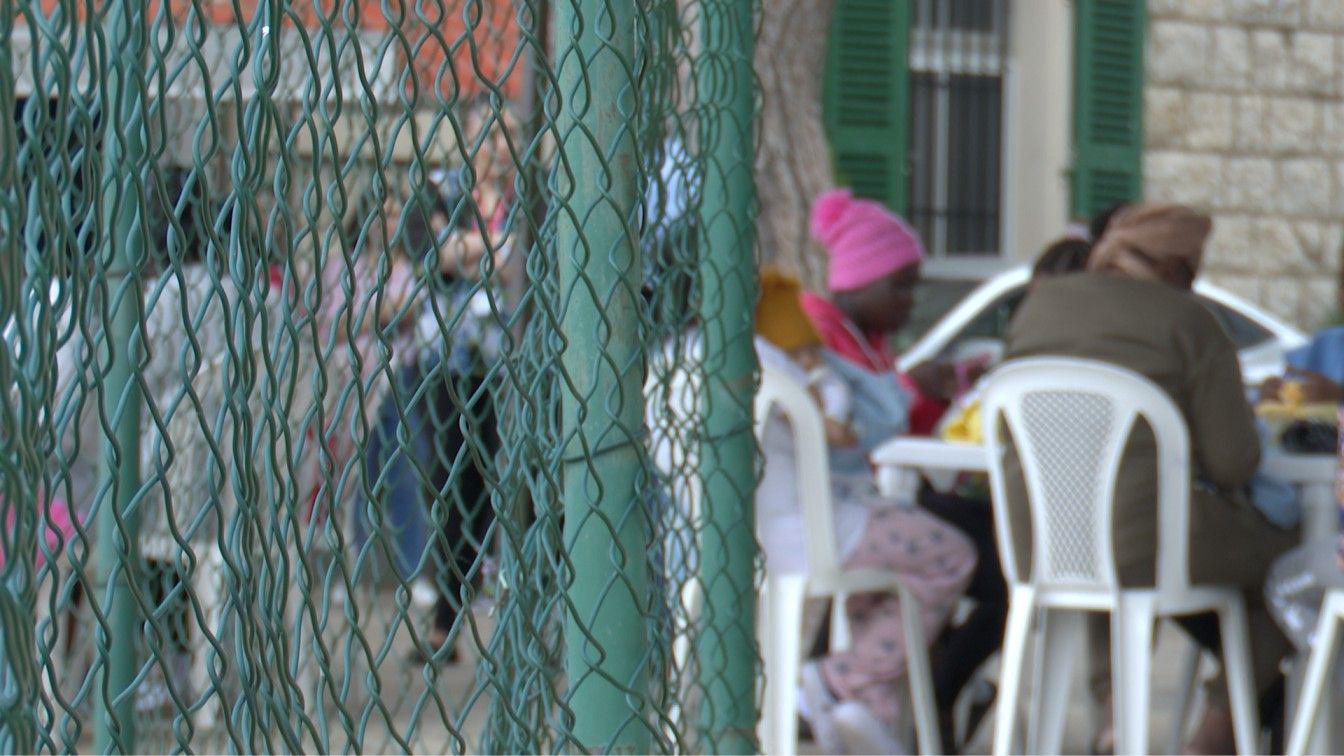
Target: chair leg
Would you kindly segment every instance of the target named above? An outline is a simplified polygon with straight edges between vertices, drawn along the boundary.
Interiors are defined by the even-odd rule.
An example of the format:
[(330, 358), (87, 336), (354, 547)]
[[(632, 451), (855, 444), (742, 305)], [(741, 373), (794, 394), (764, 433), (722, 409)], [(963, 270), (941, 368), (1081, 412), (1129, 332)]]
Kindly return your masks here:
[(756, 638), (762, 664), (756, 688), (758, 698), (761, 702), (761, 709), (756, 725), (756, 736), (762, 753), (770, 753), (774, 745), (772, 728), (774, 724), (771, 714), (773, 702), (773, 687), (770, 683), (770, 675), (769, 661), (772, 653), (771, 638), (771, 630), (768, 624), (771, 614), (772, 602), (770, 594), (770, 582), (767, 575), (757, 593), (757, 620), (755, 624)]
[(765, 652), (766, 680), (766, 705), (763, 720), (765, 736), (763, 744), (763, 752), (791, 756), (797, 752), (797, 685), (802, 654), (800, 632), (806, 585), (805, 579), (800, 574), (767, 578), (767, 646)]
[(1040, 687), (1033, 692), (1031, 706), (1033, 712), (1027, 751), (1040, 754), (1060, 754), (1075, 661), (1079, 655), (1086, 630), (1085, 623), (1086, 615), (1079, 611), (1046, 609), (1041, 616), (1043, 628), (1037, 666), (1041, 673), (1037, 676)]
[(1314, 636), (1313, 644), (1295, 714), (1286, 751), (1291, 756), (1300, 756), (1306, 752), (1320, 714), (1326, 686), (1330, 684), (1329, 675), (1339, 646), (1341, 617), (1344, 612), (1344, 595), (1331, 595), (1322, 610)]
[(938, 754), (942, 750), (938, 724), (938, 717), (927, 643), (922, 624), (921, 607), (917, 597), (902, 586), (898, 590), (907, 658), (907, 674), (915, 722), (919, 754)]
[(1029, 639), (1032, 616), (1035, 610), (1035, 592), (1029, 585), (1013, 585), (1011, 591), (1009, 610), (1001, 656), (1000, 687), (998, 693), (992, 753), (998, 756), (1014, 752), (1013, 739), (1015, 734), (1024, 660)]
[(199, 697), (212, 693), (193, 719), (193, 725), (205, 730), (211, 730), (217, 726), (222, 710), (221, 692), (211, 690), (211, 679), (209, 673), (210, 644), (205, 640), (206, 633), (220, 633), (223, 616), (224, 592), (223, 558), (217, 547), (211, 545), (197, 564), (192, 586), (195, 591), (208, 627), (194, 626), (191, 641), (191, 676), (194, 695)]
[(1023, 750), (1037, 754), (1038, 750), (1042, 710), (1039, 697), (1040, 693), (1045, 687), (1045, 672), (1046, 668), (1044, 651), (1047, 647), (1045, 633), (1050, 610), (1042, 607), (1037, 609), (1033, 614), (1032, 629), (1028, 641), (1029, 655), (1033, 661), (1031, 671), (1030, 696), (1027, 702), (1027, 721), (1026, 738)]
[(1141, 754), (1148, 752), (1148, 729), (1151, 677), (1150, 673), (1154, 619), (1154, 603), (1151, 595), (1121, 595), (1116, 611), (1112, 612), (1112, 680), (1117, 754)]
[[(677, 676), (688, 677), (684, 674), (691, 653), (689, 628), (698, 620), (701, 593), (697, 580), (688, 580), (680, 592), (681, 609), (685, 614), (685, 626), (678, 628), (672, 646), (672, 662)], [(668, 730), (669, 740), (675, 741), (675, 733), (671, 731), (682, 724), (682, 709), (688, 692), (685, 684), (681, 684), (672, 699), (668, 714), (669, 725), (664, 729)], [(677, 628), (677, 619), (674, 615), (673, 622)]]
[(1202, 649), (1195, 643), (1187, 640), (1181, 653), (1178, 669), (1177, 679), (1179, 687), (1176, 696), (1178, 708), (1169, 733), (1165, 750), (1168, 753), (1180, 753), (1183, 746), (1190, 715), (1194, 708), (1200, 664), (1203, 657)]
[(829, 648), (832, 653), (848, 650), (852, 640), (848, 616), (846, 610), (848, 595), (843, 593), (839, 593), (831, 597), (829, 629)]
[[(56, 701), (55, 690), (52, 685), (52, 679), (65, 675), (68, 665), (67, 655), (63, 652), (68, 640), (61, 621), (63, 612), (51, 613), (50, 607), (58, 580), (54, 574), (48, 574), (46, 581), (39, 582), (36, 594), (34, 632), (34, 651), (39, 647), (44, 623), (50, 625), (54, 631), (55, 643), (44, 660), (39, 654), (37, 671), (45, 699), (49, 702)], [(39, 707), (39, 715), (43, 707)]]
[(1236, 744), (1238, 752), (1243, 755), (1256, 753), (1259, 734), (1258, 712), (1253, 680), (1249, 633), (1244, 604), (1239, 597), (1230, 601), (1218, 610), (1219, 622), (1229, 698)]
[(978, 684), (980, 672), (977, 672), (967, 684), (954, 703), (952, 716), (953, 722), (953, 743), (967, 743), (973, 734), (969, 732), (971, 708), (974, 703), (970, 694)]

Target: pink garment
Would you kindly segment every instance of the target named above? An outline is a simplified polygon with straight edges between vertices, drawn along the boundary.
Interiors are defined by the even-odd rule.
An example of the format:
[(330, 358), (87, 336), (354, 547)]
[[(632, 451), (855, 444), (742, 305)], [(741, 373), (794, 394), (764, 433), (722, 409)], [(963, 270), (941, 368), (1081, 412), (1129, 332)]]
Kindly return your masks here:
[[(69, 543), (76, 533), (73, 517), (66, 502), (58, 497), (52, 497), (45, 513), (39, 512), (39, 518), (43, 521), (44, 527), (46, 549), (38, 549), (35, 556), (35, 566), (39, 568), (45, 564), (46, 553), (55, 553)], [(15, 511), (11, 508), (6, 519), (6, 530), (12, 532), (15, 526)], [(5, 555), (0, 544), (0, 568), (5, 564)]]
[(863, 334), (833, 302), (823, 296), (810, 292), (804, 292), (800, 298), (800, 303), (820, 335), (825, 347), (851, 362), (869, 371), (878, 372), (895, 369), (896, 361), (888, 346), (885, 335), (877, 333)]
[(492, 207), (486, 207), (488, 200), (482, 192), (477, 191), (472, 195), (487, 222), (487, 230), (493, 234), (499, 234), (505, 231), (508, 218), (508, 212), (512, 199), (512, 191), (506, 191), (494, 202)]
[(921, 261), (926, 256), (916, 232), (902, 219), (875, 201), (855, 198), (849, 189), (835, 189), (823, 193), (816, 198), (812, 207), (811, 234), (825, 247), (829, 256), (828, 288), (833, 292), (857, 290), (898, 270)]
[[(897, 573), (919, 601), (921, 622), (927, 643), (933, 641), (969, 583), (976, 564), (976, 552), (970, 541), (955, 528), (920, 510), (891, 508), (873, 510), (860, 540), (844, 563), (847, 569), (879, 569)], [(898, 598), (895, 593), (871, 593), (851, 596), (845, 608), (851, 624), (851, 645), (848, 650), (828, 655), (821, 662), (822, 675), (839, 700), (859, 700), (890, 727), (897, 723), (900, 681), (907, 669), (907, 654)]]
[[(799, 301), (821, 336), (824, 346), (849, 361), (867, 370), (878, 372), (896, 370), (896, 359), (887, 345), (887, 340), (883, 334), (875, 333), (863, 334), (833, 302), (818, 294), (805, 291)], [(910, 410), (909, 431), (915, 435), (931, 435), (949, 404), (935, 397), (923, 395), (916, 383), (907, 375), (898, 374), (900, 385), (915, 398)]]

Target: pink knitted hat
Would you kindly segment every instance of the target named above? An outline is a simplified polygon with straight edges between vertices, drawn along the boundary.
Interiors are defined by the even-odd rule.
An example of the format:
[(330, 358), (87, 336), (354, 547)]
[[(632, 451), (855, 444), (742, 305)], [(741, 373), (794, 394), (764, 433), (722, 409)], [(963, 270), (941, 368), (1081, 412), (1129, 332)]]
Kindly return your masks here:
[(826, 249), (830, 258), (828, 287), (833, 292), (858, 290), (897, 270), (921, 261), (925, 254), (917, 234), (900, 218), (875, 201), (855, 198), (849, 189), (833, 189), (818, 195), (813, 204), (811, 218), (811, 233)]

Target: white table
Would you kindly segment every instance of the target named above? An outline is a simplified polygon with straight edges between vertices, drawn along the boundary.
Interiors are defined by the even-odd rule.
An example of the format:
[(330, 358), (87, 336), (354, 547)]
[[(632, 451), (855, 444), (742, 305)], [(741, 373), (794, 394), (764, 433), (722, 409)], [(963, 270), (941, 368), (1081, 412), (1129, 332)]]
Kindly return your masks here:
[[(937, 439), (917, 437), (895, 437), (873, 451), (870, 458), (876, 468), (878, 487), (884, 496), (897, 499), (912, 498), (921, 474), (955, 471), (983, 472), (988, 469), (989, 460), (987, 451), (982, 445), (953, 443)], [(1303, 508), (1303, 541), (1337, 538), (1339, 531), (1339, 506), (1335, 498), (1334, 487), (1338, 461), (1334, 455), (1306, 455), (1271, 452), (1265, 457), (1263, 469), (1267, 473), (1300, 488)], [(1344, 717), (1324, 716), (1319, 718), (1315, 743), (1329, 746), (1319, 752), (1342, 752), (1332, 746), (1344, 742)], [(1327, 690), (1324, 712), (1334, 712), (1331, 691)]]
[(917, 489), (920, 474), (944, 472), (984, 472), (988, 470), (988, 454), (984, 446), (976, 444), (951, 443), (934, 438), (901, 436), (885, 442), (870, 454), (870, 460), (875, 464), (878, 487), (883, 496), (894, 499), (910, 498)]
[(1303, 541), (1311, 541), (1337, 538), (1339, 531), (1339, 511), (1334, 492), (1335, 479), (1338, 462), (1334, 455), (1308, 455), (1271, 452), (1265, 456), (1263, 468), (1266, 473), (1299, 487), (1303, 508)]
[[(1338, 461), (1334, 455), (1296, 455), (1271, 452), (1264, 460), (1264, 471), (1299, 487), (1303, 508), (1303, 541), (1327, 540), (1337, 538), (1339, 531), (1339, 509), (1334, 490)], [(1338, 715), (1333, 687), (1327, 686), (1322, 703), (1322, 711), (1325, 715), (1318, 718), (1316, 728), (1312, 737), (1313, 747), (1310, 752), (1329, 753), (1340, 753), (1344, 738), (1344, 717)], [(1304, 668), (1305, 653), (1294, 666), (1291, 688), (1295, 690), (1299, 682), (1298, 678)]]
[[(955, 471), (984, 472), (988, 470), (988, 455), (984, 447), (976, 444), (953, 443), (931, 438), (900, 436), (887, 441), (872, 452), (870, 458), (875, 466), (879, 490), (886, 496), (896, 497), (908, 495), (912, 477), (921, 474)], [(1337, 459), (1332, 455), (1306, 455), (1272, 452), (1265, 457), (1264, 470), (1279, 479), (1300, 487), (1304, 512), (1303, 535), (1304, 541), (1335, 538), (1339, 529), (1339, 512), (1334, 493)]]

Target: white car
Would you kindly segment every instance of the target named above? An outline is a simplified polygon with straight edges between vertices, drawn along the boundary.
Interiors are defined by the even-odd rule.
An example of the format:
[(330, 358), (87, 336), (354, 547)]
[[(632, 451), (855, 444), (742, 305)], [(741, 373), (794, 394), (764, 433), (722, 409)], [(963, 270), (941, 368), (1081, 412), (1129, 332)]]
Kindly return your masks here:
[[(902, 371), (937, 357), (957, 359), (975, 354), (987, 354), (997, 361), (1003, 351), (1003, 339), (1012, 316), (1025, 296), (1030, 276), (1030, 267), (1022, 266), (997, 275), (983, 282), (942, 317), (901, 355), (899, 366)], [(1237, 296), (1203, 281), (1197, 281), (1193, 290), (1220, 321), (1238, 347), (1244, 380), (1249, 384), (1257, 384), (1266, 378), (1282, 374), (1287, 353), (1306, 344), (1308, 340), (1304, 334)]]

